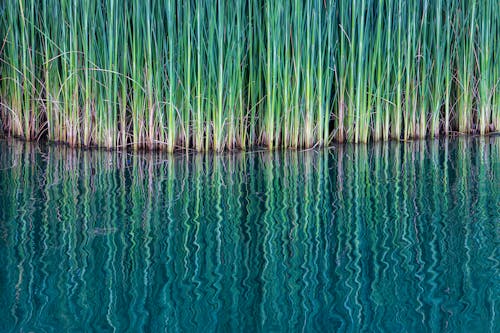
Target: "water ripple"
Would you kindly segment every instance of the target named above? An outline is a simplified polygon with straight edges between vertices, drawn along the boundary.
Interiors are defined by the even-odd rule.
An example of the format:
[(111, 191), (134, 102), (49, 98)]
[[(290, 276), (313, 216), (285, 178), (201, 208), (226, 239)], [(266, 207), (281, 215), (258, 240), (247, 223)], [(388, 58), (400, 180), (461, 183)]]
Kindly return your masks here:
[(498, 332), (500, 213), (500, 144), (497, 137), (487, 138), (376, 144), (372, 146), (346, 145), (323, 151), (172, 156), (155, 153), (134, 154), (102, 151), (77, 151), (64, 147), (43, 147), (39, 149), (14, 141), (0, 141), (0, 271), (0, 331), (188, 331), (439, 331)]

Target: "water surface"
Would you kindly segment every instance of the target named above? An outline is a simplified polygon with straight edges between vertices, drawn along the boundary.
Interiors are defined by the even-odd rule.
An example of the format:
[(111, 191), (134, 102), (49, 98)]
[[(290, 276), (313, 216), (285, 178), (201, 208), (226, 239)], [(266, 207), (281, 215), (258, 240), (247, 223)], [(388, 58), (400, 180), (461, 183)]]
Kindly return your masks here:
[(170, 156), (152, 153), (135, 155), (117, 152), (72, 150), (65, 147), (38, 147), (14, 141), (0, 141), (0, 331), (60, 332), (65, 331), (182, 331), (186, 332), (231, 331), (294, 331), (499, 332), (500, 138), (361, 145), (347, 145), (321, 151)]

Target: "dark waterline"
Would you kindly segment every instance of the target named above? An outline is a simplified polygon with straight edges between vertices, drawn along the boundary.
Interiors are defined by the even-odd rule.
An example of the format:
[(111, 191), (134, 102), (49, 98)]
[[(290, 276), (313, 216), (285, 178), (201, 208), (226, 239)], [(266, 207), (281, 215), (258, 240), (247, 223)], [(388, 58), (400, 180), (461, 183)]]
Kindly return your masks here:
[(322, 151), (176, 156), (148, 153), (136, 155), (116, 152), (72, 150), (66, 147), (39, 147), (16, 141), (0, 141), (0, 331), (189, 331), (389, 331), (499, 332), (499, 328), (500, 152), (500, 137), (415, 142), (404, 144), (394, 142), (367, 146), (348, 145)]

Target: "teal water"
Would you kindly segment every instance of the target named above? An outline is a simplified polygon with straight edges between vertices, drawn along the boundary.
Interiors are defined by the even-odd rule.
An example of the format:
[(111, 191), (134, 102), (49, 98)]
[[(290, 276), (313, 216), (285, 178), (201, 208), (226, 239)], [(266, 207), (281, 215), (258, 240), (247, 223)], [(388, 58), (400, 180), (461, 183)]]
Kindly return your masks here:
[(348, 145), (322, 151), (171, 156), (159, 154), (132, 154), (101, 151), (77, 151), (62, 147), (37, 147), (14, 141), (0, 141), (0, 332), (115, 331), (119, 332), (158, 331), (206, 332), (215, 331), (349, 332), (358, 331), (413, 332), (499, 332), (500, 160), (500, 138), (493, 138), (382, 144), (367, 146)]

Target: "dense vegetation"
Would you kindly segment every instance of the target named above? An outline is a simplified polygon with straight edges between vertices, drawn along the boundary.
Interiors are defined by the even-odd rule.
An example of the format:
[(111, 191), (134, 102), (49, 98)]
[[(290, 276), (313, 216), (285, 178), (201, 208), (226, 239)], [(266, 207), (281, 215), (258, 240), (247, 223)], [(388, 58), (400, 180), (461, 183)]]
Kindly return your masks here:
[(423, 138), (452, 132), (485, 134), (500, 129), (500, 13), (498, 0), (422, 0), (245, 0), (226, 1), (134, 0), (6, 0), (0, 4), (2, 44), (0, 50), (0, 125), (8, 134), (32, 140), (41, 136), (75, 146), (126, 147), (173, 150), (178, 148), (202, 150), (245, 149), (254, 145), (293, 148), (325, 145), (334, 140), (360, 142), (375, 140)]

